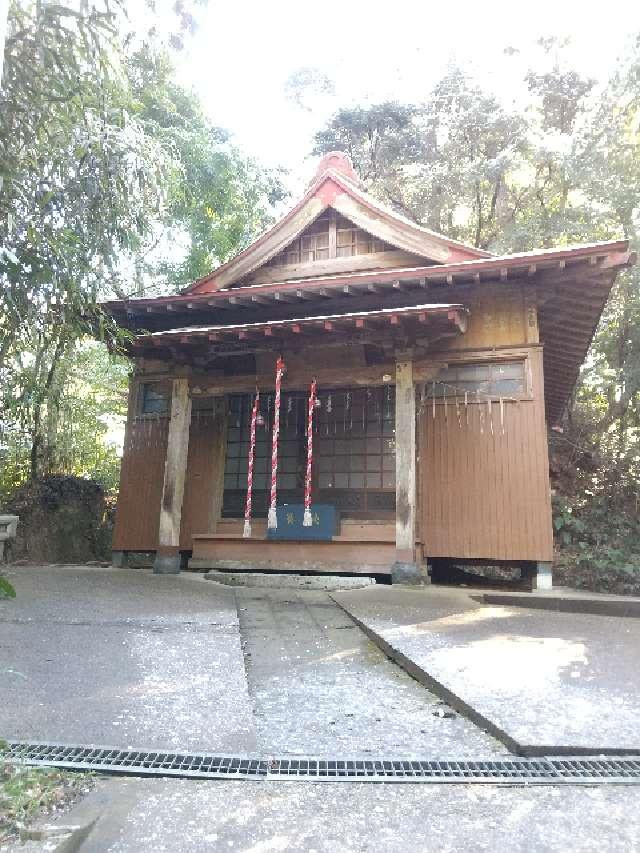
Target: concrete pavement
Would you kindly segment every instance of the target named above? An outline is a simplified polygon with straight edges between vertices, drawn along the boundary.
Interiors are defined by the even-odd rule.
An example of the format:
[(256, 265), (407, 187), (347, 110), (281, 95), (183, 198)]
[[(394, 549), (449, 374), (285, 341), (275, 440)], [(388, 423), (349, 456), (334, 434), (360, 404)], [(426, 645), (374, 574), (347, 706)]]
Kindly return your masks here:
[(640, 619), (479, 604), (466, 590), (445, 588), (413, 590), (379, 586), (368, 589), (332, 593), (332, 597), (367, 629), (398, 660), (465, 711), (474, 719), (488, 723), (505, 741), (526, 754), (566, 754), (623, 750), (640, 753), (640, 669), (637, 664), (637, 651), (640, 646)]
[(455, 713), (393, 663), (392, 664), (325, 592), (238, 589), (236, 593), (250, 695), (254, 704), (259, 748), (262, 753), (279, 755), (296, 754), (332, 757), (372, 757), (487, 758), (508, 754), (505, 747), (469, 721)]
[[(141, 851), (192, 853), (232, 850), (241, 853), (367, 853), (380, 850), (386, 853), (450, 853), (490, 851), (516, 853), (545, 853), (549, 851), (580, 853), (625, 853), (640, 849), (640, 789), (636, 787), (584, 788), (563, 787), (505, 788), (488, 786), (325, 783), (198, 782), (185, 780), (139, 779), (98, 780), (95, 790), (65, 818), (65, 823), (84, 823), (99, 818), (81, 849), (82, 853), (137, 853)], [(24, 853), (43, 847), (26, 846)]]
[(9, 739), (39, 740), (72, 744), (250, 753), (256, 749), (252, 707), (248, 696), (233, 592), (192, 577), (153, 576), (148, 572), (90, 568), (19, 567), (5, 572), (16, 588), (17, 598), (0, 604), (0, 736)]

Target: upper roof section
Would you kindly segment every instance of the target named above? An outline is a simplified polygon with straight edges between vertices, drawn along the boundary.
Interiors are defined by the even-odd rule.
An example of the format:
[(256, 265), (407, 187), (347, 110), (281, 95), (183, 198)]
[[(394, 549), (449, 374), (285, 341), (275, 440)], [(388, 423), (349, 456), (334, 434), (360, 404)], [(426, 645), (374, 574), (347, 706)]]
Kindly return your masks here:
[(489, 253), (450, 239), (420, 226), (384, 206), (361, 188), (349, 157), (341, 152), (331, 152), (321, 159), (316, 174), (303, 197), (287, 214), (236, 257), (193, 284), (184, 293), (205, 294), (223, 289), (368, 270), (446, 264), (491, 257)]

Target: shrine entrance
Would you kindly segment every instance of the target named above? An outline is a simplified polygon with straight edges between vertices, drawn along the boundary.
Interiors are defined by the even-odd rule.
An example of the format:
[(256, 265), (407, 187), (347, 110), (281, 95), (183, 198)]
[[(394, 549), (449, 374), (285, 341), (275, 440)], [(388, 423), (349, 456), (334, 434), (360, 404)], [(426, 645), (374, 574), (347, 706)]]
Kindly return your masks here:
[[(388, 385), (379, 387), (318, 389), (313, 428), (313, 503), (333, 506), (341, 518), (386, 520), (392, 522), (395, 518), (395, 387)], [(281, 405), (277, 481), (279, 504), (303, 504), (307, 455), (307, 392), (294, 391), (282, 394)], [(222, 514), (223, 519), (243, 519), (246, 497), (251, 415), (254, 395), (243, 394), (228, 397), (228, 421)], [(260, 394), (256, 433), (253, 478), (253, 518), (261, 519), (267, 516), (271, 478), (271, 437), (274, 413), (274, 393)]]

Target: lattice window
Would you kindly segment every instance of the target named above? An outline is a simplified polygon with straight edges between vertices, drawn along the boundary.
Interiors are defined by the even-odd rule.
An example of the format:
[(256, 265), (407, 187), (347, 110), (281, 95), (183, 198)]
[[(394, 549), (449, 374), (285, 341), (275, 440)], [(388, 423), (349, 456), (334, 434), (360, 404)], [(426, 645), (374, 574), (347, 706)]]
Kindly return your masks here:
[(358, 228), (346, 218), (337, 216), (331, 211), (322, 215), (306, 229), (303, 234), (269, 262), (269, 266), (283, 266), (302, 263), (308, 263), (327, 259), (331, 257), (330, 244), (330, 229), (335, 227), (336, 231), (335, 257), (347, 257), (391, 250), (393, 247)]
[[(321, 405), (316, 411), (314, 431), (314, 501), (334, 505), (344, 513), (364, 516), (392, 512), (395, 506), (395, 388), (389, 386), (382, 388), (320, 390)], [(278, 469), (278, 502), (300, 503), (303, 497), (306, 456), (306, 394), (296, 392), (282, 396)], [(235, 395), (230, 398), (224, 485), (223, 515), (230, 518), (242, 515), (247, 478), (250, 422), (252, 395)], [(256, 518), (266, 515), (271, 472), (270, 458), (273, 411), (273, 394), (261, 397), (261, 413), (265, 419), (264, 425), (257, 430), (253, 488), (253, 505)]]
[(364, 231), (358, 228), (347, 219), (340, 218), (337, 223), (336, 246), (337, 257), (346, 257), (384, 251), (393, 248)]
[(479, 397), (484, 400), (488, 398), (517, 398), (523, 396), (526, 390), (524, 360), (514, 360), (451, 365), (441, 371), (433, 382), (426, 384), (426, 392), (430, 397), (445, 398), (464, 398), (466, 394), (469, 401), (473, 401)]
[(139, 414), (144, 415), (163, 415), (168, 413), (170, 400), (170, 388), (168, 382), (158, 381), (143, 383), (140, 390), (139, 405)]

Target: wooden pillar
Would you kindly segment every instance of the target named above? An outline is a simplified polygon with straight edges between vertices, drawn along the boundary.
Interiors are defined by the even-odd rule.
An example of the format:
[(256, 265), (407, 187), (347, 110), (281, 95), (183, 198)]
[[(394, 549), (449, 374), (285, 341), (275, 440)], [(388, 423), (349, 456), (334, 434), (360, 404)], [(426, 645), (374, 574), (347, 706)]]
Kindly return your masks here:
[(191, 398), (189, 394), (189, 380), (185, 378), (175, 378), (172, 384), (171, 409), (166, 454), (162, 500), (160, 514), (158, 547), (154, 564), (154, 573), (180, 573), (180, 554), (179, 550), (182, 507), (188, 451), (191, 414)]
[(396, 556), (392, 571), (392, 583), (417, 583), (420, 578), (416, 562), (415, 545), (416, 521), (416, 420), (415, 391), (413, 379), (413, 363), (410, 357), (405, 359), (398, 359), (396, 363), (395, 420), (396, 456)]

